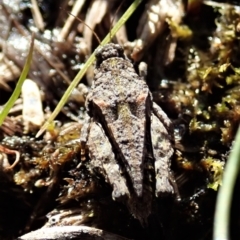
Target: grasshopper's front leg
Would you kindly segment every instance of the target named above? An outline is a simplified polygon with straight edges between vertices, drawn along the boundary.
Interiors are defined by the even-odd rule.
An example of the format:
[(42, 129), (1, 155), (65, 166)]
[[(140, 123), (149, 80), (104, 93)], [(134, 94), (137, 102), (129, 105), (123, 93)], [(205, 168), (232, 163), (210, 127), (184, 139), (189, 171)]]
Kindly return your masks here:
[(81, 129), (80, 137), (81, 151), (81, 160), (85, 160), (86, 154), (86, 145), (88, 137), (90, 125), (91, 118), (90, 120), (90, 118), (87, 114), (85, 117), (85, 120), (83, 125)]

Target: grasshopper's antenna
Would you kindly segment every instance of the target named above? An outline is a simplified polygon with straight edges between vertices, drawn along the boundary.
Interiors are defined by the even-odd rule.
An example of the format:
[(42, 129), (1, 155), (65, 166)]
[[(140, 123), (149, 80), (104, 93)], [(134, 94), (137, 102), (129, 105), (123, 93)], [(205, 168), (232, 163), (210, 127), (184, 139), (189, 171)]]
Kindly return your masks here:
[(82, 23), (92, 31), (100, 46), (101, 42), (101, 40), (100, 39), (94, 30), (87, 24), (81, 19), (79, 17), (75, 16), (70, 12), (67, 11), (68, 14), (74, 17)]
[[(110, 23), (109, 36), (110, 34), (110, 41), (112, 41), (112, 36), (111, 32), (113, 27), (114, 17), (115, 15), (116, 17), (116, 15), (119, 11), (125, 1), (126, 0), (123, 0), (119, 6), (117, 8), (114, 14), (112, 19), (109, 20), (111, 20)], [(111, 14), (110, 17), (111, 19)]]
[[(69, 33), (69, 29), (70, 29), (75, 19), (76, 18), (69, 17), (68, 18), (65, 23), (61, 31), (60, 32), (58, 39), (58, 40), (62, 41), (60, 40), (66, 39), (66, 37), (67, 37)], [(84, 1), (77, 0), (74, 5), (72, 9), (71, 8), (71, 13), (76, 16), (77, 15), (79, 14), (84, 4)], [(61, 6), (60, 9), (63, 9)]]

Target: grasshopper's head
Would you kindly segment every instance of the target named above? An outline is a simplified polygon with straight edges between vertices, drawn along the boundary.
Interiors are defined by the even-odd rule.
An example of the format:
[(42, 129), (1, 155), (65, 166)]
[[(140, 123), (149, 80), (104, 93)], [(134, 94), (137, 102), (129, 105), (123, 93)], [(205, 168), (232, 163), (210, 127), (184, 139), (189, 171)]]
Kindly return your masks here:
[(123, 58), (125, 59), (124, 51), (122, 47), (118, 44), (108, 43), (110, 44), (107, 44), (98, 48), (95, 52), (95, 54), (97, 62), (97, 66), (98, 66), (105, 60), (109, 58), (120, 57), (118, 58)]

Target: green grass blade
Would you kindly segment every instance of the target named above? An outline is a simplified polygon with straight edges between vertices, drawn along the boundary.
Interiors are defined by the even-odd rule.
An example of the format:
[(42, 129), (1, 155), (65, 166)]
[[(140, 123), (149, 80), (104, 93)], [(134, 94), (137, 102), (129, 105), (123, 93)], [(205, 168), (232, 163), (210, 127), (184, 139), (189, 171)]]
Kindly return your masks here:
[(230, 239), (229, 228), (231, 207), (233, 192), (235, 185), (236, 179), (239, 171), (240, 165), (240, 128), (239, 126), (235, 141), (224, 171), (223, 180), (222, 186), (220, 187), (217, 198), (215, 213), (214, 219), (213, 240), (226, 240)]
[[(36, 137), (39, 137), (52, 122), (59, 113), (69, 97), (74, 88), (76, 87), (86, 72), (88, 68), (92, 65), (95, 59), (95, 57), (94, 52), (89, 58), (82, 69), (81, 69), (72, 82), (66, 91), (55, 109), (49, 118), (42, 127), (37, 134)], [(111, 39), (123, 25), (128, 19), (136, 9), (142, 1), (143, 0), (135, 0), (119, 20), (108, 35), (105, 37), (101, 43), (101, 45), (104, 45), (108, 43)]]
[(29, 71), (32, 59), (34, 43), (34, 35), (33, 33), (31, 40), (31, 42), (29, 52), (23, 69), (21, 74), (14, 91), (4, 107), (1, 113), (0, 114), (0, 127), (8, 114), (10, 110), (19, 96), (21, 92), (21, 88), (23, 83), (27, 76)]

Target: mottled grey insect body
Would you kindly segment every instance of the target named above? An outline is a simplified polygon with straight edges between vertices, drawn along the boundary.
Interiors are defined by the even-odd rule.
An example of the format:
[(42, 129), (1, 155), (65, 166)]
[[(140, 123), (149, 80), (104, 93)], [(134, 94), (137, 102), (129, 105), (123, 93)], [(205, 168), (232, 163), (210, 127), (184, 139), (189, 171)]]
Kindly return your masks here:
[[(168, 130), (171, 129), (171, 122), (163, 111), (152, 101), (152, 97), (148, 87), (143, 79), (136, 73), (130, 60), (125, 57), (121, 46), (111, 43), (99, 48), (96, 52), (97, 63), (96, 64), (94, 81), (86, 100), (86, 106), (89, 117), (81, 132), (81, 140), (82, 144), (87, 144), (92, 165), (96, 169), (103, 175), (105, 179), (113, 188), (113, 199), (124, 199), (133, 214), (138, 218), (146, 218), (151, 212), (151, 203), (145, 210), (143, 215), (139, 214), (138, 202), (144, 202), (148, 196), (152, 192), (145, 189), (151, 189), (155, 190), (156, 196), (166, 193), (174, 193), (173, 188), (170, 182), (170, 160), (173, 154), (172, 141), (172, 137)], [(145, 159), (150, 155), (153, 157), (152, 166), (147, 168), (155, 168), (155, 187), (145, 181), (146, 165)], [(149, 197), (150, 203), (153, 197)]]

